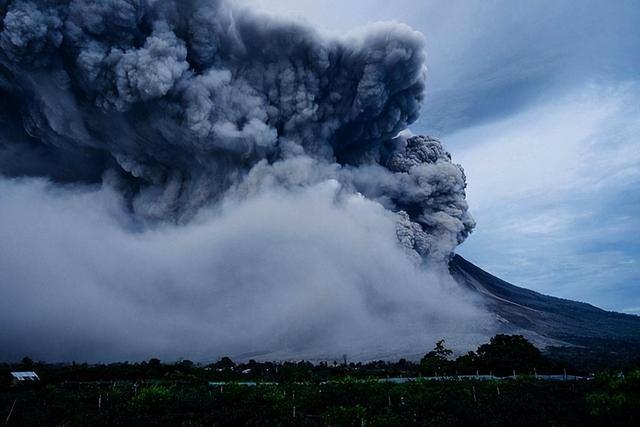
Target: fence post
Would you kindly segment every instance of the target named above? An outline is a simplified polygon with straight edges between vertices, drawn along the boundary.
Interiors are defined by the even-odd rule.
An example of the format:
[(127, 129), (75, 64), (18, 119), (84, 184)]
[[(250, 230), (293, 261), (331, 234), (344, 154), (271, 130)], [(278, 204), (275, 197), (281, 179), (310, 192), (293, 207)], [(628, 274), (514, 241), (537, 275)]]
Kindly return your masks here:
[(17, 399), (15, 399), (12, 405), (9, 413), (5, 421), (5, 425), (9, 423), (10, 418), (13, 412), (15, 405), (17, 401)]

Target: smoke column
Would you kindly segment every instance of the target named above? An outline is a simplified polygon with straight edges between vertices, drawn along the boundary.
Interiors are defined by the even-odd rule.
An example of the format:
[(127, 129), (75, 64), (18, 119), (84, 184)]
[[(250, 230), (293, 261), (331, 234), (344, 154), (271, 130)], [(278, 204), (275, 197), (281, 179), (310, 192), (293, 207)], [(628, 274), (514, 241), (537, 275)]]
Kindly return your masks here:
[(437, 140), (401, 132), (418, 117), (426, 83), (423, 36), (400, 23), (378, 24), (340, 38), (327, 38), (304, 26), (262, 16), (224, 1), (91, 0), (0, 1), (0, 325), (0, 357), (16, 358), (26, 354), (42, 358), (103, 360), (152, 356), (206, 358), (228, 354), (240, 356), (329, 358), (344, 353), (363, 358), (421, 354), (434, 340), (446, 335), (462, 343), (474, 343), (486, 335), (491, 323), (447, 274), (446, 261), (475, 226), (467, 210), (464, 173)]

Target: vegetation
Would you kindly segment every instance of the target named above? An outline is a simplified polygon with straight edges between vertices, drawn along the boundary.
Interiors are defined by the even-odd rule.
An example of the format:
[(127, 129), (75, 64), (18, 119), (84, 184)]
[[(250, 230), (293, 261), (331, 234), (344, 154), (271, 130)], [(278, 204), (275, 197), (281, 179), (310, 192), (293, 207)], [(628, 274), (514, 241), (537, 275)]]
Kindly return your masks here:
[(530, 374), (548, 372), (564, 372), (561, 364), (555, 363), (550, 359), (546, 357), (532, 344), (521, 335), (505, 335), (499, 334), (492, 338), (489, 343), (481, 345), (476, 352), (470, 352), (451, 361), (452, 351), (446, 348), (443, 340), (437, 342), (435, 348), (424, 356), (420, 363), (420, 369), (430, 375), (474, 374), (481, 371), (501, 376), (507, 376), (513, 373)]
[[(612, 373), (605, 369), (590, 381), (542, 381), (528, 373), (572, 369), (548, 358), (522, 337), (499, 335), (475, 351), (455, 358), (442, 340), (418, 364), (409, 361), (360, 363), (252, 362), (237, 364), (227, 357), (208, 365), (198, 365), (188, 361), (166, 364), (157, 359), (139, 363), (122, 363), (106, 365), (69, 364), (59, 365), (36, 363), (27, 358), (15, 365), (0, 365), (0, 418), (4, 421), (10, 413), (9, 425), (341, 425), (355, 426), (374, 425), (636, 425), (640, 415), (640, 370)], [(515, 378), (482, 381), (474, 376), (453, 380), (435, 380), (426, 378), (434, 374), (450, 375), (480, 372), (508, 375), (514, 370), (521, 374)], [(16, 386), (10, 384), (9, 370), (34, 369), (43, 380), (38, 383)], [(387, 377), (418, 377), (413, 381), (387, 380)]]

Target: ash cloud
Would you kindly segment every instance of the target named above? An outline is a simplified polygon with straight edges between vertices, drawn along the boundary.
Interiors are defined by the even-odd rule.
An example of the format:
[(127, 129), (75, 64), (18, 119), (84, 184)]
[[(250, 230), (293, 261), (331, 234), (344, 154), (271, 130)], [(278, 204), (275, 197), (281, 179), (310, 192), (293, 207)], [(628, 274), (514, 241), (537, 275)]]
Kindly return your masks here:
[(368, 199), (346, 192), (333, 180), (291, 191), (275, 187), (239, 201), (227, 200), (215, 209), (204, 208), (191, 223), (178, 227), (168, 225), (136, 232), (120, 195), (108, 187), (62, 187), (37, 179), (0, 181), (0, 202), (7, 208), (0, 211), (0, 283), (0, 356), (16, 360), (26, 355), (47, 360), (131, 360), (157, 356), (169, 361), (181, 357), (205, 361), (226, 355), (239, 358), (306, 358), (335, 360), (347, 353), (351, 359), (417, 357), (444, 335), (456, 348), (479, 344), (491, 323), (468, 295), (438, 270), (418, 267), (395, 242), (396, 215)]
[[(212, 348), (201, 341), (205, 335), (235, 354), (281, 348), (280, 356), (343, 351), (345, 342), (361, 342), (349, 350), (358, 353), (382, 336), (393, 344), (399, 335), (416, 340), (445, 331), (458, 331), (480, 312), (459, 291), (446, 272), (446, 261), (474, 227), (465, 199), (466, 176), (437, 140), (401, 132), (418, 117), (425, 85), (423, 36), (400, 23), (381, 23), (341, 38), (327, 38), (307, 27), (263, 16), (225, 1), (83, 0), (16, 0), (0, 3), (0, 149), (1, 197), (0, 232), (9, 237), (0, 246), (2, 300), (33, 299), (32, 312), (20, 314), (7, 305), (0, 320), (12, 327), (0, 336), (1, 347), (30, 350), (16, 334), (49, 344), (52, 356), (97, 358), (98, 349), (113, 357), (144, 357), (145, 348), (173, 357), (182, 353), (166, 350), (174, 339), (188, 354)], [(32, 329), (18, 326), (33, 312), (39, 313)], [(140, 341), (145, 325), (161, 329)], [(351, 326), (338, 333), (331, 317)], [(68, 340), (76, 344), (69, 351), (61, 349)], [(305, 304), (317, 306), (318, 311), (304, 312)], [(440, 299), (457, 310), (442, 310)], [(258, 305), (259, 296), (271, 304)]]

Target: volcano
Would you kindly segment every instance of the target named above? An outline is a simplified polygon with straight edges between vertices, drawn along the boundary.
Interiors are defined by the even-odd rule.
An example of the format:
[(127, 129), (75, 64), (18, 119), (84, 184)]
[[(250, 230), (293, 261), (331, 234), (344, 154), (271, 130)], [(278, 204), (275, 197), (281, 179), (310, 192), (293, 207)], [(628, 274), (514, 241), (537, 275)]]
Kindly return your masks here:
[(489, 312), (496, 316), (502, 328), (501, 332), (522, 334), (542, 347), (581, 347), (585, 349), (601, 349), (614, 344), (624, 344), (636, 346), (640, 345), (640, 316), (631, 315), (608, 311), (601, 309), (589, 304), (545, 295), (511, 284), (488, 273), (459, 255), (455, 255), (450, 262), (449, 267), (452, 275), (458, 283), (476, 293)]

